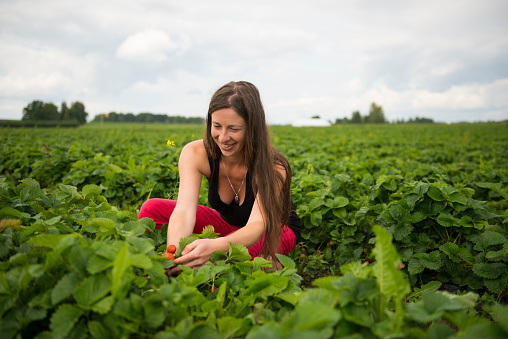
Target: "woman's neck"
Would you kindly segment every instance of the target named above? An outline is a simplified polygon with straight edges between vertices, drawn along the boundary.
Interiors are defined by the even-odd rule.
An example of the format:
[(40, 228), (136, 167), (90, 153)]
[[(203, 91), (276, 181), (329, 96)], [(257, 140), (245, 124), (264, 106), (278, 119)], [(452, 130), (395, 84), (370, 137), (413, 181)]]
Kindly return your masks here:
[(221, 156), (223, 162), (229, 167), (245, 167), (245, 162), (243, 156), (243, 155), (228, 156), (224, 156), (223, 154)]

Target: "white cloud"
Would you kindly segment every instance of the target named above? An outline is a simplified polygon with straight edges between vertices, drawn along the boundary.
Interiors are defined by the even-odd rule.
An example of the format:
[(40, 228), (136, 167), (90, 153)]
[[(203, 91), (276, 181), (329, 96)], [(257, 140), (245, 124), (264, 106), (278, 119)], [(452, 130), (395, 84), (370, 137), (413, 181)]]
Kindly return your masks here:
[(94, 55), (75, 55), (64, 49), (50, 48), (43, 48), (36, 46), (26, 46), (0, 41), (0, 57), (2, 61), (0, 65), (0, 93), (7, 97), (25, 97), (30, 96), (40, 98), (55, 97), (71, 95), (79, 95), (89, 91), (94, 80), (95, 70), (97, 59)]
[(315, 115), (332, 120), (350, 115), (356, 109), (366, 114), (372, 100), (383, 106), (388, 116), (412, 117), (433, 115), (448, 120), (477, 118), (473, 113), (469, 116), (461, 115), (460, 111), (475, 112), (490, 117), (508, 118), (508, 108), (505, 97), (508, 74), (508, 22), (506, 18), (508, 3), (504, 0), (465, 0), (460, 3), (435, 0), (404, 2), (387, 0), (381, 3), (358, 1), (339, 2), (329, 0), (314, 2), (258, 0), (255, 4), (228, 0), (213, 2), (196, 0), (191, 4), (174, 0), (133, 0), (89, 1), (78, 5), (54, 0), (43, 1), (27, 0), (20, 2), (0, 1), (0, 117), (8, 118), (17, 102), (19, 112), (30, 100), (39, 99), (55, 102), (83, 100), (91, 116), (108, 111), (173, 113), (196, 116), (205, 111), (212, 92), (222, 84), (231, 80), (249, 80), (259, 87), (270, 121), (289, 124), (294, 118), (308, 118)]
[(151, 29), (148, 29), (131, 35), (120, 45), (116, 51), (116, 56), (123, 59), (137, 61), (154, 61), (158, 62), (167, 60), (169, 54), (178, 50), (179, 49), (179, 45), (171, 39), (169, 35), (162, 31)]

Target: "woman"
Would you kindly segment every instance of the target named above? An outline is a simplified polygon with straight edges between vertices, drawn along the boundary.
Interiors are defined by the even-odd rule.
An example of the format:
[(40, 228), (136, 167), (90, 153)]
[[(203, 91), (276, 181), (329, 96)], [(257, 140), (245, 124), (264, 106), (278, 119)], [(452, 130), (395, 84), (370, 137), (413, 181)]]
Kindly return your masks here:
[[(175, 264), (196, 267), (202, 266), (209, 260), (212, 253), (217, 250), (228, 252), (229, 242), (233, 245), (241, 244), (247, 246), (251, 257), (261, 256), (276, 261), (275, 253), (289, 254), (300, 238), (300, 220), (295, 211), (290, 197), (291, 169), (287, 159), (271, 145), (263, 107), (257, 87), (248, 82), (241, 81), (228, 83), (217, 90), (211, 100), (206, 120), (206, 139), (190, 142), (182, 150), (179, 161), (179, 169), (180, 181), (177, 201), (162, 199), (151, 199), (144, 203), (139, 214), (139, 218), (148, 217), (154, 219), (158, 228), (168, 222), (167, 243), (178, 247), (180, 239), (201, 231), (206, 225), (212, 225), (221, 237), (214, 239), (199, 239), (186, 246), (182, 251), (182, 256), (174, 260)], [(207, 177), (209, 186), (208, 200), (212, 209), (198, 204), (198, 200), (202, 176)], [(167, 273), (176, 274), (182, 270), (176, 267)]]

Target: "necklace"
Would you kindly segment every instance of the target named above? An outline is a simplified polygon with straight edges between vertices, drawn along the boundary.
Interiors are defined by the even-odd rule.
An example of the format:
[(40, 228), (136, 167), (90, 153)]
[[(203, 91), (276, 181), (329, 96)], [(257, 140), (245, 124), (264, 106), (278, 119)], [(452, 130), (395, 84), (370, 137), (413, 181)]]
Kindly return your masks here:
[(238, 202), (239, 200), (239, 195), (240, 191), (243, 186), (246, 177), (247, 171), (247, 169), (246, 168), (244, 179), (243, 179), (240, 187), (238, 191), (239, 192), (236, 192), (231, 182), (226, 169), (225, 164), (223, 160), (222, 158), (222, 160), (223, 166), (229, 183), (235, 195), (235, 199), (234, 197), (235, 202)]

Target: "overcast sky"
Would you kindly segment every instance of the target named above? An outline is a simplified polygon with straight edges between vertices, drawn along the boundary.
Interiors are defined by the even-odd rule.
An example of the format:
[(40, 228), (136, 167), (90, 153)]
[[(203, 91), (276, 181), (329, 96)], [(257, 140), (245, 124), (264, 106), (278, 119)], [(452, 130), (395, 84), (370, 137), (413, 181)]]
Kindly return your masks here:
[(211, 94), (221, 85), (232, 80), (248, 80), (259, 88), (270, 123), (286, 123), (318, 115), (327, 120), (349, 117), (355, 109), (366, 115), (372, 102), (382, 106), (388, 120), (420, 116), (443, 122), (501, 120), (508, 119), (508, 0), (347, 1), (323, 0), (190, 1), (156, 0), (95, 0), (81, 1), (49, 0), (1, 0), (0, 5), (0, 119), (21, 119), (23, 107), (35, 99), (61, 106), (61, 101), (84, 103), (91, 121), (95, 115), (112, 111), (137, 114), (143, 112), (205, 117)]

